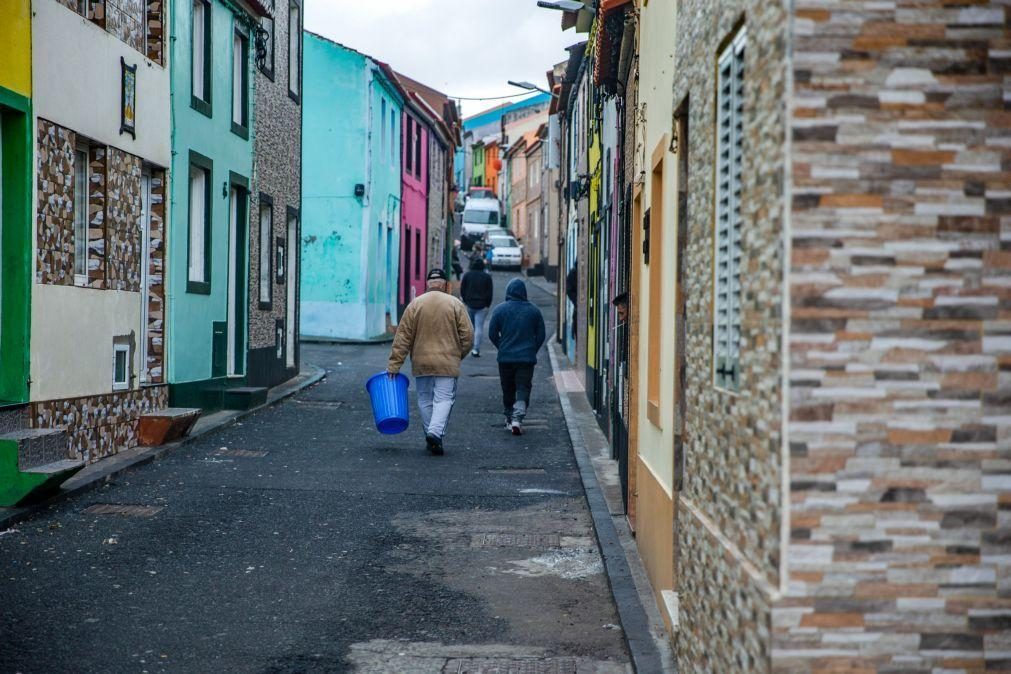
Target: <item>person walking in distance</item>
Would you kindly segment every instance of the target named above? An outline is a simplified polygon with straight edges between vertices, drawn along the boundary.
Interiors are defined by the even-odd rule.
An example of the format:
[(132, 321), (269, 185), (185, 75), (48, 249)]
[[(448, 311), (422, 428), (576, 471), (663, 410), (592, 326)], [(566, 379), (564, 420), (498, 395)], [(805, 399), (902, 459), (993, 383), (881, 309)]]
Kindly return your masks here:
[(546, 338), (545, 324), (540, 310), (527, 300), (526, 284), (520, 279), (513, 279), (507, 287), (506, 301), (498, 305), (493, 312), (489, 328), (489, 338), (498, 349), (498, 362), (503, 398), (503, 405), (507, 428), (514, 435), (521, 435), (523, 431), (522, 423), (528, 411), (532, 387), (533, 374), (537, 359), (537, 355)]
[(427, 291), (413, 300), (406, 309), (397, 329), (386, 370), (392, 378), (399, 372), (409, 355), (417, 388), (418, 403), (426, 436), (427, 450), (436, 455), (444, 454), (443, 439), (456, 396), (461, 363), (473, 346), (473, 331), (463, 303), (448, 292), (448, 277), (442, 269), (432, 269), (427, 275)]
[(469, 271), (464, 274), (460, 288), (461, 299), (465, 305), (474, 330), (474, 342), (471, 356), (479, 357), (483, 338), (485, 318), (493, 299), (493, 280), (490, 274), (485, 271), (484, 260), (476, 259), (471, 262)]

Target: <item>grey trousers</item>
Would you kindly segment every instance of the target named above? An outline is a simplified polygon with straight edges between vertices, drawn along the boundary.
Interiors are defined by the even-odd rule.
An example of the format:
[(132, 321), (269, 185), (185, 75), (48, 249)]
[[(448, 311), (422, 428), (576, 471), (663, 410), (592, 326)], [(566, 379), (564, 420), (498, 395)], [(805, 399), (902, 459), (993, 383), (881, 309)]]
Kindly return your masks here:
[(455, 403), (457, 388), (457, 378), (437, 376), (421, 376), (415, 378), (417, 389), (418, 402), (424, 428), (426, 435), (432, 435), (441, 439), (445, 433), (451, 412)]

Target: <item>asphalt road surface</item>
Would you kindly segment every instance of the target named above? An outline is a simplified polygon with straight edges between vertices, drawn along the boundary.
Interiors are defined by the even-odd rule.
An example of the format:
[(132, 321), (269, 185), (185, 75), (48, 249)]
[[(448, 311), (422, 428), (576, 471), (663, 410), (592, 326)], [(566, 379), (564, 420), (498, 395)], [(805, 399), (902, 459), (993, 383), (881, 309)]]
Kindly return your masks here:
[[(545, 351), (540, 355), (526, 435), (516, 438), (504, 431), (494, 348), (486, 342), (480, 358), (466, 360), (442, 458), (428, 455), (412, 398), (412, 426), (402, 435), (385, 437), (376, 433), (363, 381), (384, 368), (389, 346), (304, 345), (302, 358), (327, 369), (325, 380), (280, 404), (188, 444), (159, 461), (123, 473), (106, 486), (58, 504), (0, 536), (0, 672), (286, 672), (309, 671), (416, 672), (627, 672), (629, 659), (599, 554)], [(541, 305), (551, 333), (551, 297), (529, 284), (530, 299)], [(87, 510), (97, 504), (140, 506), (118, 515)], [(495, 273), (496, 295), (500, 300), (511, 274)]]

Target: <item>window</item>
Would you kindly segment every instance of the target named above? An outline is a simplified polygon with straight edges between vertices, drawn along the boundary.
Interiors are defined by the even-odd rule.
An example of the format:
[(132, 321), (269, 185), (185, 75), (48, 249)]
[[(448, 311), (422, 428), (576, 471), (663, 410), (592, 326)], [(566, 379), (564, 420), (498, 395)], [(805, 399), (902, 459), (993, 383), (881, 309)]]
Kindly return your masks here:
[(420, 124), (416, 122), (415, 127), (414, 152), (415, 152), (415, 173), (418, 178), (421, 178), (422, 174), (422, 129)]
[(404, 152), (406, 156), (406, 168), (407, 172), (413, 174), (413, 144), (414, 122), (412, 117), (408, 116), (406, 118), (406, 128)]
[(89, 207), (89, 150), (87, 146), (82, 144), (75, 149), (74, 171), (74, 283), (78, 286), (88, 286), (88, 251), (89, 223), (88, 219)]
[(233, 33), (232, 54), (232, 121), (231, 128), (233, 132), (248, 139), (248, 92), (249, 88), (248, 75), (248, 38), (241, 32), (237, 30)]
[(381, 142), (382, 154), (385, 158), (387, 151), (387, 141), (386, 118), (386, 101), (384, 97), (381, 101), (381, 116), (380, 120), (381, 132)]
[(272, 263), (271, 246), (273, 231), (273, 201), (271, 197), (261, 193), (259, 211), (259, 235), (258, 239), (259, 247), (259, 272), (258, 276), (259, 290), (259, 309), (264, 310), (270, 310), (272, 306)]
[(210, 282), (211, 175), (210, 160), (191, 152), (190, 157), (189, 190), (189, 227), (187, 292), (210, 294)]
[(130, 345), (127, 343), (114, 343), (113, 374), (113, 384), (112, 389), (116, 391), (129, 389), (130, 383)]
[(300, 16), (300, 6), (292, 2), (289, 7), (288, 42), (288, 67), (289, 95), (293, 100), (298, 101), (300, 96), (301, 58), (301, 44), (302, 34)]
[(265, 76), (272, 80), (274, 79), (275, 27), (275, 23), (273, 17), (261, 17), (261, 26), (262, 32), (257, 36), (258, 60), (260, 55), (259, 50), (262, 44), (262, 62), (258, 63), (261, 71)]
[(414, 260), (414, 275), (416, 280), (420, 280), (421, 272), (421, 235), (420, 230), (415, 230), (415, 237)]
[(390, 117), (390, 158), (391, 162), (396, 162), (396, 156), (397, 146), (395, 140), (397, 136), (396, 133), (396, 118), (395, 109), (391, 104)]
[(714, 280), (714, 382), (716, 386), (737, 391), (740, 381), (741, 300), (741, 180), (743, 140), (743, 83), (746, 36), (743, 29), (721, 54), (718, 63), (717, 101), (716, 234)]
[(211, 9), (208, 0), (193, 0), (191, 33), (192, 43), (192, 75), (191, 106), (207, 115), (211, 114), (211, 15)]

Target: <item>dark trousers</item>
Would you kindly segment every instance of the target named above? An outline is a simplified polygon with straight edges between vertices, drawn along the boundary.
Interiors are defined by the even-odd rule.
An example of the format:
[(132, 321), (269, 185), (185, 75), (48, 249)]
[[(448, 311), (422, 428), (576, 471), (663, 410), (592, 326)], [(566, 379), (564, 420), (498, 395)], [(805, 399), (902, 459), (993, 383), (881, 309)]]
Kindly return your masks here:
[(535, 363), (498, 363), (503, 397), (504, 414), (508, 420), (522, 421), (526, 414), (529, 404), (532, 387), (532, 381)]

